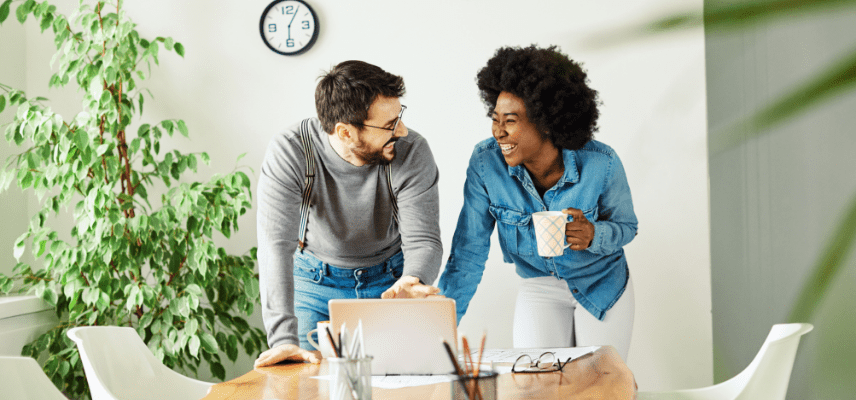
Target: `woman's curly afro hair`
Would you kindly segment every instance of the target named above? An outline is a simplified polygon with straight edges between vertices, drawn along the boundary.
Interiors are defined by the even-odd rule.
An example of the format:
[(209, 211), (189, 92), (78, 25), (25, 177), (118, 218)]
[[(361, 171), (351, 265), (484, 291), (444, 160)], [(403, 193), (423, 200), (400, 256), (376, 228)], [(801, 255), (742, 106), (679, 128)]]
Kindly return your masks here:
[(536, 127), (558, 147), (573, 150), (579, 149), (592, 139), (597, 128), (598, 110), (597, 92), (587, 85), (587, 76), (579, 64), (570, 59), (554, 46), (543, 49), (532, 45), (524, 48), (514, 47), (504, 47), (497, 50), (495, 54), (477, 74), (477, 83), (482, 99), (489, 108), (489, 114), (495, 108), (498, 97), (502, 91), (508, 92), (522, 99), (526, 108), (527, 117)]

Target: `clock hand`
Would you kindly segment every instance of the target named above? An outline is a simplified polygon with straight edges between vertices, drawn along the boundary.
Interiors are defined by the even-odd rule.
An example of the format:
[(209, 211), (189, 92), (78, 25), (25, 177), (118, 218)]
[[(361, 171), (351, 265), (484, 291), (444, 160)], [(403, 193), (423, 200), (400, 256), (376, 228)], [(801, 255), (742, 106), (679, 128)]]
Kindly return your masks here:
[(290, 32), (290, 28), (294, 19), (296, 16), (299, 9), (299, 4), (298, 7), (295, 9), (294, 14), (287, 27), (288, 33), (288, 39), (291, 39)]
[(293, 16), (288, 25), (289, 31), (292, 23), (297, 14), (299, 9), (299, 4), (297, 8), (297, 10), (296, 8)]

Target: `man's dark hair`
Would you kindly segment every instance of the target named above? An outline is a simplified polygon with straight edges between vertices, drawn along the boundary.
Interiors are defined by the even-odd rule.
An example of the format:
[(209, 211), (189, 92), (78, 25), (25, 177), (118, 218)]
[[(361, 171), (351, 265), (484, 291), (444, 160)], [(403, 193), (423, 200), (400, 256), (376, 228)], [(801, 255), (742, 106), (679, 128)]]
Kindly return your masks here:
[(325, 132), (332, 134), (336, 123), (340, 122), (360, 126), (368, 119), (368, 110), (378, 95), (397, 98), (403, 96), (405, 92), (403, 79), (399, 76), (391, 74), (376, 66), (362, 61), (351, 60), (342, 62), (335, 66), (328, 72), (322, 75), (316, 88), (315, 99), (317, 115)]
[(558, 147), (573, 150), (579, 149), (592, 139), (597, 128), (598, 110), (597, 92), (587, 85), (587, 76), (579, 64), (570, 59), (554, 46), (543, 49), (532, 45), (524, 48), (514, 47), (504, 47), (497, 50), (495, 54), (477, 74), (477, 83), (482, 99), (492, 114), (501, 91), (508, 92), (522, 99), (524, 103), (528, 120), (535, 124), (536, 128)]

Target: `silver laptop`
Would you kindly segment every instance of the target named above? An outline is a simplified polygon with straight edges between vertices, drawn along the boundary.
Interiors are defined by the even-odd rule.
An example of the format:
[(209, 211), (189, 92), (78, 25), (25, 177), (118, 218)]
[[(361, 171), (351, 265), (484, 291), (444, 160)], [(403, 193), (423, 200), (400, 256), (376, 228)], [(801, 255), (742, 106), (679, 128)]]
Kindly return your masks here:
[(457, 338), (456, 329), (456, 313), (454, 300), (445, 298), (430, 298), (426, 299), (335, 299), (328, 301), (332, 334), (336, 337), (343, 322), (351, 334), (361, 320), (366, 355), (373, 356), (372, 367), (372, 375), (413, 375), (448, 374), (453, 372), (454, 368), (442, 343), (443, 339), (456, 351)]

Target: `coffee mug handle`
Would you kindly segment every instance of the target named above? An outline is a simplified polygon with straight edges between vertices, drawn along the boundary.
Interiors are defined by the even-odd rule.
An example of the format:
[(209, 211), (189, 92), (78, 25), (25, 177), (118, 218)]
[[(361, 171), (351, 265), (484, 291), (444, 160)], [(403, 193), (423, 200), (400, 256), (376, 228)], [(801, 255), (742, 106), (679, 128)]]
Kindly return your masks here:
[[(568, 223), (573, 222), (573, 216), (569, 214), (566, 214), (566, 220)], [(565, 235), (566, 244), (563, 246), (563, 250), (568, 248), (572, 245), (569, 243), (567, 243), (567, 236)]]
[(320, 350), (320, 344), (316, 342), (312, 339), (312, 335), (313, 333), (318, 331), (318, 329), (316, 328), (311, 330), (307, 333), (307, 338), (308, 342), (317, 350)]

